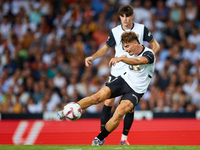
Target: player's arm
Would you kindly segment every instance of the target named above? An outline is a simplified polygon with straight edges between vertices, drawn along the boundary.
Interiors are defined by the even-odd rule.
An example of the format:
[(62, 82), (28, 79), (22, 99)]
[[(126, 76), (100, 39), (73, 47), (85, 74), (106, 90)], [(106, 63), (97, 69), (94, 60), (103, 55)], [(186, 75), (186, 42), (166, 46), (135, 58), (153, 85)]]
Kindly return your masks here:
[(109, 36), (107, 40), (105, 45), (101, 48), (94, 54), (91, 56), (86, 58), (85, 60), (85, 64), (87, 67), (91, 65), (93, 60), (97, 59), (97, 58), (101, 57), (107, 53), (111, 46), (112, 48), (116, 43), (115, 39), (113, 35), (112, 31), (111, 31)]
[(120, 57), (112, 58), (109, 63), (109, 66), (113, 65), (113, 66), (117, 65), (115, 64), (121, 61), (125, 63), (130, 65), (134, 65), (147, 64), (148, 63), (148, 59), (142, 56), (135, 58)]
[(144, 52), (142, 56), (137, 57), (133, 58), (128, 58), (123, 55), (123, 56), (115, 58), (112, 58), (109, 63), (109, 66), (113, 65), (113, 66), (117, 65), (115, 64), (121, 61), (127, 64), (132, 65), (138, 65), (152, 63), (154, 62), (154, 54), (152, 52), (148, 51), (147, 51), (145, 52)]
[(152, 45), (152, 49), (155, 55), (156, 53), (157, 55), (158, 50), (159, 52), (160, 47), (159, 43), (155, 40), (153, 36), (146, 26), (144, 28), (144, 33), (143, 40), (148, 42)]
[(153, 40), (150, 44), (152, 45), (152, 49), (155, 55), (156, 53), (157, 55), (158, 50), (159, 52), (160, 47), (159, 43), (154, 39)]
[(101, 57), (107, 53), (110, 48), (110, 47), (105, 44), (102, 48), (99, 49), (96, 53), (91, 56), (86, 58), (85, 60), (85, 64), (87, 67), (91, 65), (93, 60), (97, 59), (97, 58)]

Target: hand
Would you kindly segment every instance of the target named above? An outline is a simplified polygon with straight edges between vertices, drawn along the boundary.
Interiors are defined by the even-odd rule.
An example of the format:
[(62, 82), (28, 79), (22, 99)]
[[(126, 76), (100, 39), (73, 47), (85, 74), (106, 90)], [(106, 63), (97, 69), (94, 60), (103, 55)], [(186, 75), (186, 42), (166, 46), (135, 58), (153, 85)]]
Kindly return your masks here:
[(119, 57), (126, 58), (128, 57), (126, 55), (123, 55)]
[(92, 66), (92, 59), (93, 61), (92, 57), (87, 57), (85, 60), (85, 64), (88, 68), (91, 64)]
[(114, 67), (116, 64), (116, 63), (120, 62), (122, 57), (115, 57), (117, 58), (112, 58), (109, 63), (109, 66), (113, 65)]

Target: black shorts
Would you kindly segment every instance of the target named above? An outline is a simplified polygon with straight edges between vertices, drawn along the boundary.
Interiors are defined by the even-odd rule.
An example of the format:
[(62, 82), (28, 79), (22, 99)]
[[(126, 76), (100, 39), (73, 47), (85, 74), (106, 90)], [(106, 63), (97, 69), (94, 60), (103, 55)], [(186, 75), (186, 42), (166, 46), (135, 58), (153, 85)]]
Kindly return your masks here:
[(112, 79), (113, 81), (116, 77), (111, 74), (110, 75), (108, 81), (106, 84), (112, 82)]
[(110, 81), (111, 82), (106, 83), (106, 87), (107, 85), (111, 90), (111, 97), (109, 98), (114, 98), (118, 96), (123, 95), (120, 101), (121, 102), (123, 100), (130, 100), (134, 105), (135, 106), (139, 103), (140, 99), (143, 95), (145, 93), (140, 94), (134, 91), (125, 81), (121, 76), (119, 76), (117, 77)]

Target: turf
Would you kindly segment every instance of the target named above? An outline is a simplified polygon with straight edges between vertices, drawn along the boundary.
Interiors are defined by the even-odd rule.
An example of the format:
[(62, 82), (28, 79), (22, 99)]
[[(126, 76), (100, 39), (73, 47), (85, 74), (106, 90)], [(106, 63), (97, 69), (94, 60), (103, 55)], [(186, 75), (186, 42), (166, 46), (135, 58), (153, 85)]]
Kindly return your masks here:
[(114, 145), (107, 145), (103, 146), (95, 147), (88, 145), (0, 145), (0, 149), (3, 150), (56, 150), (54, 149), (61, 150), (199, 150), (200, 148), (200, 146), (166, 146), (156, 145), (152, 146), (144, 145), (132, 145), (128, 146)]

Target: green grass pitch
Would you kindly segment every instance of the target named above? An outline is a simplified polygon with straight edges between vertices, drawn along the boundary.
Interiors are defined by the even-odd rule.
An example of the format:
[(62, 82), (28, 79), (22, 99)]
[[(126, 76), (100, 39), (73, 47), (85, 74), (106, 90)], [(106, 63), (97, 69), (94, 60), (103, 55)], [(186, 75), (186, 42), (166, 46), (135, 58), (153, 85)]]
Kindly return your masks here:
[(107, 145), (96, 147), (98, 146), (80, 145), (0, 145), (0, 150), (56, 150), (54, 149), (59, 150), (200, 150), (200, 146), (168, 146), (162, 145), (164, 146), (158, 145), (151, 146), (145, 145), (132, 145), (128, 146), (116, 145)]

